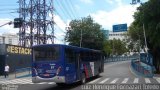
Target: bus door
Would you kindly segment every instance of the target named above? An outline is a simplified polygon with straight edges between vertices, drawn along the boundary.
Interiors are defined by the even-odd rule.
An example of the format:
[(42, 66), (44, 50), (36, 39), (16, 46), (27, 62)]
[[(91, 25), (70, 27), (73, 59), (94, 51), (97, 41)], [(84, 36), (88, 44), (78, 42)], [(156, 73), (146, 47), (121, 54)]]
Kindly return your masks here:
[(80, 60), (80, 55), (77, 51), (76, 56), (76, 72), (77, 80), (80, 80), (80, 74), (81, 76), (80, 69), (80, 64), (81, 60), (80, 62), (81, 58)]
[(66, 67), (65, 71), (67, 71), (65, 73), (66, 83), (72, 83), (76, 81), (76, 70), (77, 72), (76, 67), (76, 54), (74, 50), (75, 49), (69, 48), (65, 48), (65, 55)]

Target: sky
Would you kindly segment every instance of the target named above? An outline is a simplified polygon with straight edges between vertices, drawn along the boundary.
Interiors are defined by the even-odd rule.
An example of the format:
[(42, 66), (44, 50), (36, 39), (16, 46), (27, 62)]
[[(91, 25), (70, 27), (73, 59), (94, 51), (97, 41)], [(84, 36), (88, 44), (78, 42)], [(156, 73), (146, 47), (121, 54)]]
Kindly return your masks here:
[[(84, 17), (86, 17), (90, 15), (96, 23), (100, 24), (105, 30), (109, 30), (112, 31), (112, 26), (118, 24), (122, 24), (126, 23), (128, 27), (133, 21), (133, 15), (139, 5), (140, 4), (135, 5), (131, 5), (132, 0), (53, 0), (54, 4), (54, 20), (56, 24), (55, 27), (55, 37), (56, 35), (55, 43), (64, 43), (64, 39), (65, 33), (66, 32), (65, 27), (68, 26), (68, 25), (71, 20), (78, 19), (78, 20)], [(18, 0), (0, 0), (0, 25), (2, 25), (10, 21), (11, 21), (15, 20), (13, 19), (19, 17), (19, 14), (17, 12), (19, 5)], [(18, 33), (19, 29), (17, 29), (13, 28), (13, 25), (6, 25), (2, 27), (0, 27), (0, 35), (4, 33)], [(143, 3), (149, 0), (141, 0), (142, 4)]]

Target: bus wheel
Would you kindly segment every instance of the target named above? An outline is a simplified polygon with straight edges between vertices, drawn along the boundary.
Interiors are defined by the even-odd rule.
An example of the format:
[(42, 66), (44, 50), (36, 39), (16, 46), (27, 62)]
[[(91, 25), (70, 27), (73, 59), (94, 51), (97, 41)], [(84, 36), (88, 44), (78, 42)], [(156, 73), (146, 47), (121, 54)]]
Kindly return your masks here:
[(81, 84), (85, 84), (86, 82), (85, 72), (84, 74), (83, 72), (81, 80)]

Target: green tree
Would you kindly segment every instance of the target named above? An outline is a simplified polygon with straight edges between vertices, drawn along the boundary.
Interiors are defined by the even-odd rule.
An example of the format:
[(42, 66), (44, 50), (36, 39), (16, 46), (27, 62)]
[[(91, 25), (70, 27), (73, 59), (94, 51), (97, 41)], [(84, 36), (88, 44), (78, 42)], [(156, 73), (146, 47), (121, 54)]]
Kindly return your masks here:
[(72, 20), (69, 25), (70, 27), (70, 29), (68, 30), (66, 35), (65, 38), (66, 41), (69, 42), (69, 45), (80, 46), (80, 43), (82, 47), (94, 49), (103, 50), (103, 45), (105, 38), (101, 30), (102, 30), (101, 25), (98, 25), (100, 24), (94, 22), (92, 18), (89, 16), (84, 18), (83, 18), (80, 20)]
[(112, 46), (109, 40), (105, 40), (103, 46), (103, 51), (105, 55), (105, 56), (109, 57), (112, 53)]
[(144, 29), (145, 29), (147, 44), (149, 49), (152, 54), (154, 59), (153, 58), (154, 66), (155, 66), (157, 71), (160, 71), (160, 0), (149, 0), (149, 1), (140, 5), (141, 6), (137, 8), (137, 12), (134, 15), (134, 19), (135, 19), (131, 26), (130, 27), (130, 34), (129, 34), (132, 38), (134, 40), (138, 40), (135, 35), (137, 34), (132, 34), (136, 32), (136, 33), (140, 33), (141, 39), (141, 44), (142, 46), (146, 45), (144, 43), (144, 37), (141, 37), (144, 35), (143, 30)]
[(121, 55), (127, 52), (128, 50), (126, 46), (126, 42), (123, 41), (119, 39), (112, 39), (114, 40), (109, 40), (110, 49), (112, 50), (110, 50), (113, 55)]
[(144, 46), (144, 36), (142, 30), (137, 27), (135, 23), (132, 23), (129, 28), (128, 33), (127, 31), (128, 38), (127, 36), (128, 49), (132, 52), (139, 52), (140, 48), (143, 48)]

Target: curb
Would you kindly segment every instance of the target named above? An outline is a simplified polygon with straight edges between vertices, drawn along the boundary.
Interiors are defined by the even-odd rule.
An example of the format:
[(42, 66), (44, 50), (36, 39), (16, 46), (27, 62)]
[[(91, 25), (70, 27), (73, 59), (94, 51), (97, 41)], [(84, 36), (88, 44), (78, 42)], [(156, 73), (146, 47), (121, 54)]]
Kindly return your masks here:
[(20, 78), (29, 77), (33, 75), (31, 74), (27, 74), (29, 75), (18, 76), (14, 78)]
[(129, 66), (131, 73), (137, 77), (138, 77), (142, 76), (137, 74), (139, 73), (136, 73), (136, 72), (133, 68), (131, 64)]
[(131, 71), (134, 75), (139, 77), (139, 76), (148, 78), (152, 78), (154, 77), (148, 76), (147, 76), (137, 71), (133, 68), (131, 64), (130, 63), (130, 67)]

